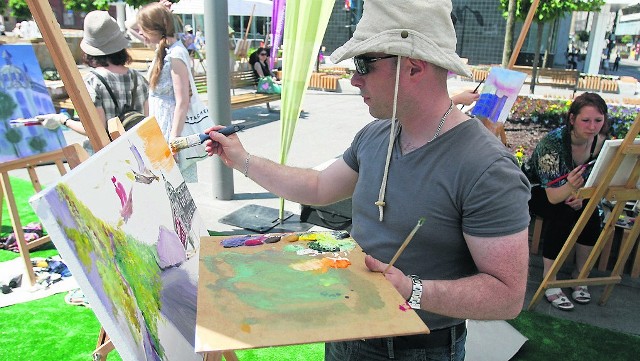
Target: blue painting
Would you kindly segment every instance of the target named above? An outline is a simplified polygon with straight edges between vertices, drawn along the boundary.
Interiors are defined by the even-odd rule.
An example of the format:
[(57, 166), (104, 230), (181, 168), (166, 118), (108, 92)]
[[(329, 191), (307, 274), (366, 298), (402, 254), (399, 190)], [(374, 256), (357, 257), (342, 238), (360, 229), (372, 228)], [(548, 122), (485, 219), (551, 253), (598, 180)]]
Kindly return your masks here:
[(527, 75), (523, 73), (497, 67), (492, 67), (488, 75), (480, 97), (472, 110), (471, 114), (481, 119), (485, 118), (494, 123), (504, 123), (523, 85)]
[(41, 69), (32, 46), (28, 44), (14, 44), (10, 45), (0, 45), (0, 163), (57, 150), (67, 145), (61, 129), (51, 130), (45, 128), (36, 122), (16, 122), (16, 120), (33, 118), (37, 115), (54, 113), (55, 109), (45, 84)]

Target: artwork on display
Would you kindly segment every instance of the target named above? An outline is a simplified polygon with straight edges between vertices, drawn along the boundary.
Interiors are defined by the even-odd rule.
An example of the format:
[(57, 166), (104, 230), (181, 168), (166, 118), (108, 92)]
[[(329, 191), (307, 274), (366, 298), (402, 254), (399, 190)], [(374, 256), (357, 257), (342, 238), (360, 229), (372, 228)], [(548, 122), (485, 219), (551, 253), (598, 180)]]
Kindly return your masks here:
[(527, 76), (525, 73), (519, 72), (498, 67), (492, 67), (486, 79), (480, 96), (471, 112), (471, 114), (481, 119), (488, 119), (494, 123), (504, 123), (506, 120)]
[(58, 182), (32, 197), (31, 204), (87, 298), (99, 321), (124, 360), (202, 360), (202, 356), (194, 352), (199, 243), (206, 230), (192, 198), (155, 119), (149, 117), (61, 178)]
[[(604, 178), (608, 169), (624, 139), (611, 139), (605, 141), (591, 172), (584, 186), (585, 187), (594, 187), (599, 185)], [(638, 159), (637, 154), (627, 154), (620, 164), (609, 184), (611, 186), (624, 186), (628, 180)], [(640, 139), (635, 139), (633, 143), (635, 145), (640, 144)], [(638, 188), (640, 188), (640, 181), (638, 184)]]
[(0, 162), (9, 161), (61, 149), (67, 145), (61, 129), (49, 130), (37, 122), (25, 122), (20, 120), (33, 118), (37, 115), (55, 113), (55, 109), (45, 84), (41, 69), (31, 44), (14, 44), (10, 45), (0, 45)]
[(381, 273), (369, 271), (364, 263), (365, 254), (357, 243), (344, 231), (330, 232), (309, 232), (297, 234), (224, 237), (204, 237), (201, 244), (196, 337), (196, 351), (224, 351), (309, 343), (374, 338), (424, 333), (428, 333), (429, 329), (391, 284)]

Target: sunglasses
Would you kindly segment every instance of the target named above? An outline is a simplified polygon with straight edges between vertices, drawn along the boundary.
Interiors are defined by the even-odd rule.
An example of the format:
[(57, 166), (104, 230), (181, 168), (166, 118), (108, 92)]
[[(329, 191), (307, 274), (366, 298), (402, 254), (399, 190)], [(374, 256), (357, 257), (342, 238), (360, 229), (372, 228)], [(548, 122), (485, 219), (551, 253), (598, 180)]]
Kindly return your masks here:
[(353, 58), (356, 70), (358, 74), (363, 75), (368, 74), (370, 71), (369, 63), (370, 64), (380, 60), (392, 58), (396, 58), (398, 55), (385, 55), (387, 56), (375, 57), (357, 56)]
[(258, 55), (262, 56), (266, 56), (268, 54), (266, 53), (261, 53)]

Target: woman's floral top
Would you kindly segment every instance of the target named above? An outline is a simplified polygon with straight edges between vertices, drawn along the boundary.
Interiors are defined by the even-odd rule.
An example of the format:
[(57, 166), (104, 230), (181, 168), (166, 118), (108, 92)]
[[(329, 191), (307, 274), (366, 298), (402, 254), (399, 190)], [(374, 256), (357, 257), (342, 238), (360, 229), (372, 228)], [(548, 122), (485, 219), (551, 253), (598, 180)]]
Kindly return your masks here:
[[(538, 184), (545, 189), (547, 183), (572, 171), (577, 165), (573, 162), (570, 133), (566, 125), (549, 132), (538, 144), (533, 152), (532, 156), (525, 162), (522, 168), (527, 177), (533, 186)], [(552, 185), (550, 187), (559, 187), (567, 183), (566, 179)], [(591, 172), (591, 168), (587, 168), (583, 174), (583, 178), (586, 180)]]

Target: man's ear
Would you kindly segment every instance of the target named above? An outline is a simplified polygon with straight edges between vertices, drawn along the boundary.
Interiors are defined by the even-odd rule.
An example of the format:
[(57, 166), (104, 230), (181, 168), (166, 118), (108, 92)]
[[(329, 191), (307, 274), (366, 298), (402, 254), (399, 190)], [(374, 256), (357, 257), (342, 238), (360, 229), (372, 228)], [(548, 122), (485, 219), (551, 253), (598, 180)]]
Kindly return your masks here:
[(413, 76), (425, 71), (425, 65), (426, 65), (424, 61), (410, 58), (405, 58), (409, 67), (410, 75)]

